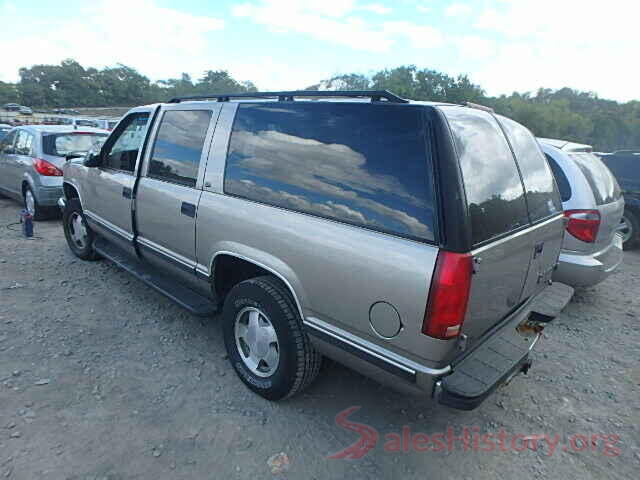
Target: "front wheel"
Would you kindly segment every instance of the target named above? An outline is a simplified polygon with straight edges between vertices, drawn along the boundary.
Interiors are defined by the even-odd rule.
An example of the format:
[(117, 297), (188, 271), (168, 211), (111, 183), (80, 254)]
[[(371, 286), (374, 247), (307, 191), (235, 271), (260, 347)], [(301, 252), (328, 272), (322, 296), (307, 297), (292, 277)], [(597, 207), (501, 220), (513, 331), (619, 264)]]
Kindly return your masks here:
[(70, 199), (65, 208), (63, 214), (63, 228), (68, 245), (72, 252), (80, 259), (90, 261), (97, 260), (99, 257), (95, 250), (93, 245), (94, 239), (94, 234), (87, 223), (80, 203), (78, 199)]
[(223, 331), (225, 344), (230, 362), (238, 375), (248, 388), (269, 400), (278, 400), (293, 396), (308, 386), (318, 374), (321, 362), (321, 356), (314, 348), (302, 327), (302, 321), (292, 298), (285, 286), (276, 278), (269, 276), (263, 276), (241, 282), (232, 289), (225, 300), (223, 315)]

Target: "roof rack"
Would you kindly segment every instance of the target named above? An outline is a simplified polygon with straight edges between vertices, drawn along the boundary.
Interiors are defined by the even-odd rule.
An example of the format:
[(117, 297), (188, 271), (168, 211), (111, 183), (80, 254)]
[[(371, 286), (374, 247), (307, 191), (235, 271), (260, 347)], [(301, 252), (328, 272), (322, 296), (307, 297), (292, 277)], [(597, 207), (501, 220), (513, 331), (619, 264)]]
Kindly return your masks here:
[(495, 113), (493, 108), (489, 107), (483, 105), (470, 102), (463, 102), (463, 105), (469, 108), (477, 109), (480, 110), (492, 113)]
[(372, 102), (378, 102), (383, 100), (394, 103), (408, 103), (408, 101), (386, 90), (365, 90), (343, 91), (322, 91), (304, 90), (302, 91), (259, 92), (243, 93), (217, 94), (199, 95), (171, 98), (167, 103), (179, 103), (183, 101), (217, 99), (218, 102), (227, 102), (232, 98), (276, 98), (280, 101), (292, 101), (297, 97), (349, 98), (370, 98)]
[(613, 152), (613, 155), (629, 155), (640, 154), (640, 149), (622, 149)]

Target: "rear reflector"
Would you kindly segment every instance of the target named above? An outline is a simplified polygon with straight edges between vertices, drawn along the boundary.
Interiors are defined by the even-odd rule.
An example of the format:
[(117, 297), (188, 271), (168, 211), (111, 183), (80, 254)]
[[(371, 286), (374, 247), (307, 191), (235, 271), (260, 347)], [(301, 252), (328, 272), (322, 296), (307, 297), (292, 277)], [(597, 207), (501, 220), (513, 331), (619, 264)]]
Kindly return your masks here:
[(472, 258), (470, 254), (455, 253), (441, 250), (438, 256), (429, 294), (429, 298), (422, 329), (423, 333), (434, 338), (447, 339), (459, 336), (467, 309), (472, 273)]
[(594, 243), (598, 233), (601, 221), (599, 210), (567, 210), (564, 214), (568, 221), (566, 228), (567, 231), (576, 238), (587, 243)]
[(33, 159), (35, 169), (40, 175), (47, 176), (63, 176), (63, 172), (51, 163), (45, 160), (37, 158)]

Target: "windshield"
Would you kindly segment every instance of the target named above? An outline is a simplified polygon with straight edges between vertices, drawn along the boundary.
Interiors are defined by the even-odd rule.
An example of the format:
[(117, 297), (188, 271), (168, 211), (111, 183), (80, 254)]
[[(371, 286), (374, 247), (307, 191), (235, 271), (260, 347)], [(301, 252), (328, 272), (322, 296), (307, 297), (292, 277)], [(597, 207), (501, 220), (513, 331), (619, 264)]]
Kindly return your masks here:
[(606, 204), (616, 201), (621, 195), (620, 189), (616, 180), (603, 162), (598, 157), (591, 153), (571, 153), (570, 156), (576, 163), (584, 175), (593, 192), (598, 205)]
[(107, 138), (107, 134), (91, 133), (69, 133), (65, 134), (51, 134), (43, 137), (43, 150), (46, 155), (64, 156), (70, 153), (83, 152), (99, 149)]
[(98, 123), (96, 121), (88, 120), (76, 120), (76, 124), (77, 126), (81, 126), (98, 127)]

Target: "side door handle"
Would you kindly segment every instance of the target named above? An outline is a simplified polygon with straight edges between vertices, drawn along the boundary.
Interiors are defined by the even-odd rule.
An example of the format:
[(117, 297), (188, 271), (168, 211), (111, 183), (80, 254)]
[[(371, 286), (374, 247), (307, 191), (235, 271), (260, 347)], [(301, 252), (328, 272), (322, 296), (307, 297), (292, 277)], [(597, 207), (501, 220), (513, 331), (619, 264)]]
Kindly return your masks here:
[(195, 218), (196, 214), (196, 205), (186, 202), (182, 202), (181, 207), (181, 214), (188, 216), (192, 218)]
[(128, 187), (123, 187), (122, 195), (124, 198), (131, 199), (132, 197), (132, 189)]

